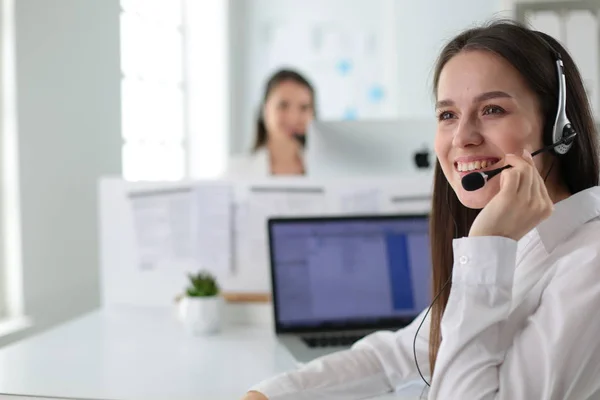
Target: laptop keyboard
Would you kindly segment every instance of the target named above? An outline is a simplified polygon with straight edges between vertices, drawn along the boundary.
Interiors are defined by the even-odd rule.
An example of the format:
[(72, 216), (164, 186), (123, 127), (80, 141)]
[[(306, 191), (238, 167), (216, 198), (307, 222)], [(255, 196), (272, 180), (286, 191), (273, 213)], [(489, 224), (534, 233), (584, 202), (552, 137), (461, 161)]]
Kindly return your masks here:
[(342, 335), (332, 335), (330, 334), (326, 336), (318, 336), (302, 337), (302, 340), (306, 343), (308, 347), (313, 348), (324, 347), (345, 346), (349, 346), (351, 345), (363, 337), (365, 335), (350, 335), (346, 334)]

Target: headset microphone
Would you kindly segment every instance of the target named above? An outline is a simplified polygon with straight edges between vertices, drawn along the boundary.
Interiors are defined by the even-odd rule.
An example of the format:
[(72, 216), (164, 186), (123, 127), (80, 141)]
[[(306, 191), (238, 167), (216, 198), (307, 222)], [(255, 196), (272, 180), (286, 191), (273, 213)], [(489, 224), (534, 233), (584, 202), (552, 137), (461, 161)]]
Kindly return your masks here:
[(295, 133), (293, 136), (300, 144), (303, 148), (306, 147), (306, 135), (303, 133)]
[[(484, 172), (474, 172), (464, 176), (461, 181), (463, 188), (468, 191), (474, 191), (480, 189), (486, 184), (488, 180), (502, 172), (504, 170), (513, 167), (510, 165), (506, 165), (506, 166), (496, 169)], [(537, 152), (532, 153), (532, 158), (540, 153), (551, 150), (559, 146), (567, 144), (573, 140), (577, 133), (573, 131), (568, 136), (553, 144), (536, 151)]]

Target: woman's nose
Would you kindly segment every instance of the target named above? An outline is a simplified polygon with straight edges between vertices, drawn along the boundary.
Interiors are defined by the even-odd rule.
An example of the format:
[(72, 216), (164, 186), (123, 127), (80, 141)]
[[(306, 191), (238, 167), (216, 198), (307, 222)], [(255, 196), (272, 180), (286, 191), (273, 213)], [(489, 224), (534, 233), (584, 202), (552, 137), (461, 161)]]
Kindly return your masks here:
[(476, 124), (472, 122), (467, 120), (462, 120), (457, 126), (455, 133), (453, 137), (453, 146), (456, 147), (462, 148), (470, 146), (475, 146), (481, 144), (483, 140), (483, 136), (481, 134), (479, 129)]

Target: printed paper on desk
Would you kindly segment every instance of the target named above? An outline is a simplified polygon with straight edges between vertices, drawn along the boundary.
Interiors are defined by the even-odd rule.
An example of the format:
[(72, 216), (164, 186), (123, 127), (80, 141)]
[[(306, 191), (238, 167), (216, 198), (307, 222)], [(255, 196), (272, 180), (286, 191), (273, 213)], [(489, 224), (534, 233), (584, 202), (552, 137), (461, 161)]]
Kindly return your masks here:
[(193, 259), (193, 249), (194, 235), (192, 222), (193, 208), (193, 193), (190, 187), (138, 191), (130, 193), (129, 197), (131, 205), (139, 259), (139, 268), (147, 270), (154, 269), (162, 265), (167, 265), (174, 262), (185, 262)]
[(138, 247), (139, 267), (148, 270), (185, 265), (189, 268), (208, 270), (221, 277), (230, 271), (231, 263), (231, 230), (232, 218), (231, 213), (232, 195), (230, 186), (222, 183), (202, 182), (189, 187), (140, 191), (129, 194), (133, 212), (135, 233)]
[(324, 188), (319, 186), (275, 185), (264, 185), (250, 185), (244, 189), (244, 194), (237, 197), (241, 200), (236, 206), (235, 217), (235, 263), (237, 272), (243, 275), (248, 286), (258, 291), (269, 291), (268, 253), (267, 218), (281, 216), (306, 216), (323, 215), (327, 213), (327, 206)]
[(199, 267), (206, 269), (214, 273), (219, 277), (223, 277), (231, 271), (232, 265), (232, 212), (233, 192), (231, 184), (215, 182), (203, 182), (195, 186), (194, 191), (195, 213), (194, 223), (195, 235), (195, 254)]

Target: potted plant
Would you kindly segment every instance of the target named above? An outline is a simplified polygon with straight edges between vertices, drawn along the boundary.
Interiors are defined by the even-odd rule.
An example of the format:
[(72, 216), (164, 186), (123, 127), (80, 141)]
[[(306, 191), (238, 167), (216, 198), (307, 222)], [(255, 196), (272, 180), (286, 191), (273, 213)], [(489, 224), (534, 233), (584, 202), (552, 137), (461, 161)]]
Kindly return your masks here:
[(193, 274), (188, 274), (190, 284), (186, 289), (185, 293), (180, 300), (180, 317), (184, 325), (189, 332), (193, 334), (209, 334), (217, 332), (221, 326), (222, 299), (220, 295), (220, 289), (214, 276), (207, 272), (201, 271), (195, 275)]

